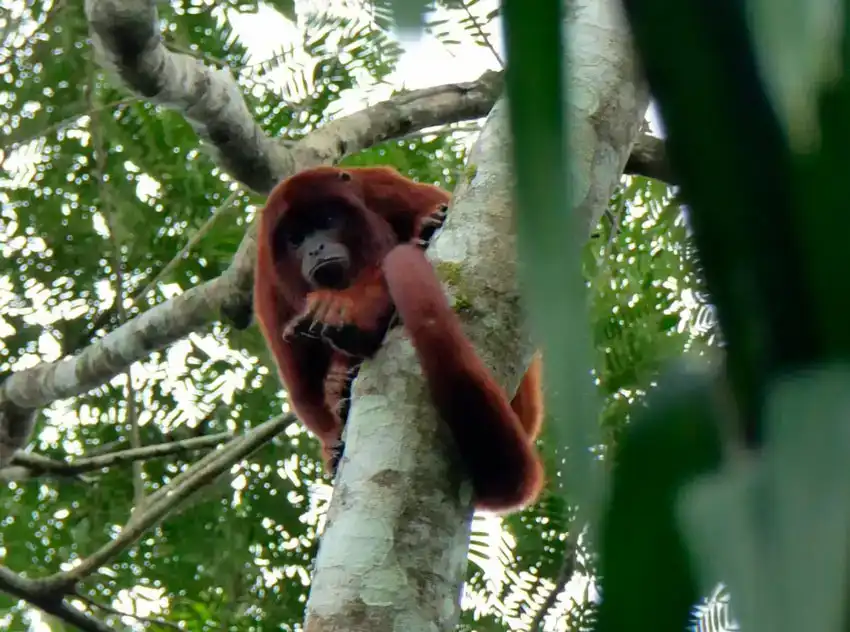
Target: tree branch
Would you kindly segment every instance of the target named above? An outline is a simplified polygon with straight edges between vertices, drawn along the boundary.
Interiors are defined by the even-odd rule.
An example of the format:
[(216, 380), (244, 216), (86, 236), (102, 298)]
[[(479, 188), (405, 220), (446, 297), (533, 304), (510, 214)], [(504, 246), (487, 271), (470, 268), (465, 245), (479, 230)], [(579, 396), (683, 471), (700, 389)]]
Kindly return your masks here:
[(666, 156), (664, 140), (647, 134), (642, 134), (637, 140), (626, 164), (625, 173), (629, 175), (639, 175), (658, 180), (670, 184), (674, 184), (675, 179), (669, 168)]
[[(74, 625), (86, 632), (115, 632), (111, 628), (67, 604), (65, 598), (76, 593), (76, 584), (131, 546), (145, 532), (164, 518), (176, 507), (202, 487), (207, 485), (275, 436), (297, 419), (290, 413), (268, 421), (247, 433), (233, 439), (219, 451), (208, 454), (156, 492), (148, 497), (143, 510), (135, 512), (118, 536), (68, 570), (35, 580), (22, 577), (5, 567), (0, 566), (0, 589)], [(105, 467), (119, 461), (174, 453), (174, 448), (189, 449), (208, 446), (227, 437), (223, 434), (184, 440), (171, 445), (149, 446), (81, 460), (100, 467)], [(29, 462), (35, 466), (45, 467), (45, 461), (51, 461), (51, 465), (59, 465), (51, 460), (31, 455), (17, 455), (16, 460)]]
[(234, 437), (229, 433), (221, 433), (212, 435), (192, 438), (183, 440), (115, 451), (91, 457), (85, 457), (67, 462), (57, 460), (34, 454), (18, 453), (13, 457), (11, 466), (0, 470), (0, 480), (18, 480), (31, 478), (42, 475), (61, 476), (74, 476), (123, 464), (154, 459), (183, 453), (188, 451), (212, 448)]
[(115, 629), (77, 609), (67, 603), (62, 595), (46, 590), (46, 586), (42, 580), (33, 580), (25, 578), (15, 573), (6, 567), (0, 566), (0, 590), (25, 601), (48, 614), (52, 615), (84, 632), (116, 632)]
[[(297, 419), (291, 412), (266, 422), (242, 436), (234, 438), (220, 450), (205, 456), (162, 488), (147, 498), (144, 509), (134, 513), (119, 535), (87, 557), (80, 560), (73, 568), (36, 580), (24, 579), (5, 567), (0, 567), (0, 589), (25, 600), (51, 613), (64, 612), (70, 608), (63, 603), (64, 595), (73, 594), (76, 590), (76, 584), (131, 546), (143, 533), (163, 519), (178, 505), (204, 486), (209, 484), (275, 436)], [(82, 629), (103, 632), (111, 629), (104, 627), (88, 627), (78, 624)], [(137, 450), (148, 450), (151, 446)]]
[(291, 173), (294, 167), (291, 156), (279, 142), (268, 137), (255, 121), (244, 100), (240, 88), (227, 69), (212, 68), (191, 56), (170, 51), (164, 46), (154, 0), (85, 0), (85, 10), (91, 29), (93, 46), (99, 62), (119, 77), (130, 90), (156, 104), (164, 105), (180, 111), (199, 136), (213, 149), (217, 161), (232, 177), (258, 192), (268, 192), (284, 173)]
[(474, 81), (445, 85), (400, 93), (385, 101), (355, 113), (328, 123), (295, 144), (292, 151), (298, 170), (305, 167), (337, 161), (343, 156), (353, 154), (380, 142), (433, 126), (485, 117), (502, 91), (504, 78), (501, 71), (487, 71)]

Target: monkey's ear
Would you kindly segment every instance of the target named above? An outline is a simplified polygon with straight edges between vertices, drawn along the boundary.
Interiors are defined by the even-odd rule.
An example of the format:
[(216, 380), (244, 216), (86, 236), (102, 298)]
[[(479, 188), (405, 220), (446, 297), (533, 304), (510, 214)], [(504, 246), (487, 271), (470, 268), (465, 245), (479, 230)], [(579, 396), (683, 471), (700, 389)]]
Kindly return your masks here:
[(341, 171), (340, 173), (339, 171), (339, 179), (343, 181), (349, 181), (353, 178), (352, 177), (350, 173), (345, 171)]

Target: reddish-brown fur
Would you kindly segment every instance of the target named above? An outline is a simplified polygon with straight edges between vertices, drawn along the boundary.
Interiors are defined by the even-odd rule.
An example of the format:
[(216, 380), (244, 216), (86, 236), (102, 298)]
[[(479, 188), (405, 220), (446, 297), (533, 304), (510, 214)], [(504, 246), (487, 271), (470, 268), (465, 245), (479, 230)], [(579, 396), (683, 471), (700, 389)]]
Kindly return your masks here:
[(527, 503), (539, 493), (543, 479), (542, 466), (531, 439), (539, 428), (542, 405), (539, 380), (540, 362), (537, 357), (526, 375), (512, 406), (464, 334), (459, 320), (447, 301), (432, 267), (421, 250), (407, 245), (399, 245), (384, 260), (383, 269), (390, 293), (416, 351), (436, 407), (452, 431), (460, 453), (471, 474), (477, 507), (496, 510), (512, 509)]
[[(514, 509), (535, 499), (542, 484), (542, 467), (533, 445), (542, 421), (541, 360), (536, 355), (511, 403), (478, 357), (448, 303), (432, 267), (416, 244), (434, 228), (434, 214), (449, 203), (449, 194), (435, 186), (416, 183), (385, 167), (346, 168), (320, 167), (297, 174), (279, 184), (270, 195), (260, 217), (254, 291), (255, 313), (288, 392), (290, 404), (303, 423), (321, 440), (326, 463), (332, 471), (338, 458), (348, 377), (362, 359), (377, 351), (376, 344), (366, 344), (362, 353), (344, 352), (329, 342), (333, 337), (323, 332), (352, 325), (360, 338), (381, 340), (395, 306), (416, 349), (436, 407), (452, 431), (472, 479), (477, 507), (495, 510)], [(311, 290), (292, 257), (275, 260), (272, 237), (281, 220), (296, 213), (309, 216), (310, 209), (329, 199), (343, 201), (355, 227), (346, 238), (359, 272), (349, 287), (341, 290)], [(294, 327), (310, 313), (323, 315), (316, 336), (308, 337)]]

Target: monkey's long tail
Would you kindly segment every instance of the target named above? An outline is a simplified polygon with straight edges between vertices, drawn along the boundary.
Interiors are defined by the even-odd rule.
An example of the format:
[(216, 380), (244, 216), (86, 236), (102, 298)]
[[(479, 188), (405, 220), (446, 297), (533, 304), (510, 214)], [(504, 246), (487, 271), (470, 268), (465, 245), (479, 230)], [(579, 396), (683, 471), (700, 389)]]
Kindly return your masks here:
[(538, 455), (529, 441), (504, 391), (496, 382), (463, 332), (460, 321), (448, 303), (434, 270), (422, 251), (414, 246), (403, 244), (394, 248), (383, 261), (384, 274), (392, 298), (418, 356), (431, 396), (438, 411), (453, 433), (462, 460), (466, 465), (474, 487), (476, 504), (479, 508), (501, 511), (517, 508), (535, 499), (542, 485), (543, 471)]

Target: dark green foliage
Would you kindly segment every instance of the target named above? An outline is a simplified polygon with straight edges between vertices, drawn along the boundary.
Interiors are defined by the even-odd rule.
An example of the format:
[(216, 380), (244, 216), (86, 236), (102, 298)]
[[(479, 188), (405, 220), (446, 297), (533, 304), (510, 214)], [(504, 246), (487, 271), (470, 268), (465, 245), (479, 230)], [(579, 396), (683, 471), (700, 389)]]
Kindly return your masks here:
[[(844, 151), (850, 130), (845, 115), (850, 96), (846, 66), (850, 51), (847, 6), (835, 39), (816, 29), (826, 43), (805, 40), (812, 34), (781, 38), (790, 18), (812, 19), (810, 5), (780, 7), (725, 1), (711, 4), (628, 0), (624, 1), (650, 83), (664, 117), (672, 169), (680, 179), (700, 264), (722, 328), (727, 351), (711, 386), (684, 383), (659, 386), (659, 394), (672, 400), (654, 402), (623, 434), (616, 453), (615, 478), (602, 541), (603, 604), (599, 615), (601, 629), (682, 630), (700, 588), (721, 580), (728, 584), (744, 630), (841, 629), (845, 628), (848, 518), (845, 445), (847, 364), (850, 342), (845, 317), (846, 277), (834, 273), (850, 264), (843, 242), (845, 214), (841, 208), (847, 162)], [(809, 68), (795, 68), (787, 55), (780, 64), (758, 63), (776, 55), (780, 39), (783, 47), (834, 46), (841, 70), (826, 83)], [(788, 91), (775, 73), (795, 74), (802, 69), (805, 96), (812, 96), (814, 125), (803, 125), (807, 112), (787, 107)], [(715, 448), (722, 436), (729, 459), (722, 463)], [(647, 583), (649, 565), (656, 575)]]
[(602, 604), (599, 610), (598, 632), (609, 632), (629, 627), (637, 630), (682, 631), (689, 619), (691, 608), (699, 596), (697, 575), (676, 514), (679, 499), (689, 482), (719, 466), (721, 443), (712, 375), (695, 375), (684, 366), (677, 366), (659, 381), (659, 385), (647, 399), (648, 409), (624, 430), (618, 449), (607, 510), (603, 516), (599, 539)]

